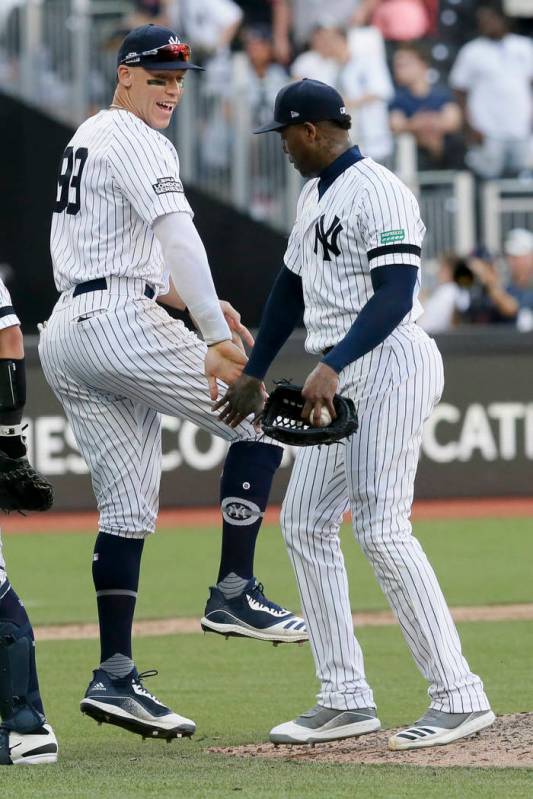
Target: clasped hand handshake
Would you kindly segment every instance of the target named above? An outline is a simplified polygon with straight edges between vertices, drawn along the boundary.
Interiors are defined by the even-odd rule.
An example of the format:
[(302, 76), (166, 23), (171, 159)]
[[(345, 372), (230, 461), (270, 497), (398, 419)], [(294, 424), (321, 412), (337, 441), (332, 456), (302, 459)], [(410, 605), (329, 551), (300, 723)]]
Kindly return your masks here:
[[(253, 413), (257, 423), (268, 396), (263, 381), (242, 373), (248, 359), (245, 353), (244, 342), (250, 346), (254, 346), (254, 338), (248, 329), (241, 322), (240, 314), (227, 301), (221, 301), (220, 305), (232, 334), (232, 340), (225, 340), (209, 347), (205, 360), (205, 373), (208, 379), (211, 400), (215, 401), (214, 411), (220, 411), (219, 418), (233, 428), (237, 427), (244, 419)], [(338, 374), (324, 363), (319, 363), (308, 377), (301, 392), (306, 402), (301, 416), (308, 418), (312, 425), (319, 427), (325, 425), (324, 414), (329, 421), (337, 416), (332, 402), (338, 387)], [(217, 380), (224, 381), (229, 387), (223, 397), (219, 399)]]
[(205, 373), (208, 380), (211, 400), (217, 400), (218, 396), (217, 379), (231, 386), (239, 378), (248, 359), (245, 352), (244, 342), (250, 346), (254, 345), (254, 339), (248, 328), (241, 323), (240, 313), (227, 301), (220, 301), (220, 305), (227, 323), (232, 334), (232, 339), (224, 340), (209, 347), (205, 359)]

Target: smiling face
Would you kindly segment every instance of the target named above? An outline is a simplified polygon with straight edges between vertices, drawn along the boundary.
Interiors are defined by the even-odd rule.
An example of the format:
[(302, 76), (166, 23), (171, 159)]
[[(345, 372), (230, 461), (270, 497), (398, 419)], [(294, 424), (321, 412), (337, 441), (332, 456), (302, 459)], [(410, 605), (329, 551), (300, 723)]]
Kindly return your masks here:
[(180, 100), (182, 95), (185, 70), (152, 70), (148, 71), (141, 67), (134, 67), (120, 66), (118, 70), (118, 78), (119, 82), (113, 103), (132, 112), (152, 128), (159, 130), (167, 128), (170, 122), (174, 110)]

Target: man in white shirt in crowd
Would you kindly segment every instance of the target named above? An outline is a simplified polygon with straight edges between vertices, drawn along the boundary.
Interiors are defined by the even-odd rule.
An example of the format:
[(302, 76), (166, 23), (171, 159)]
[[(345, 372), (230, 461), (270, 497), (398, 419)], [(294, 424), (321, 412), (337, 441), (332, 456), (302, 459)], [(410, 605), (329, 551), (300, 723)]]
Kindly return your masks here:
[(482, 178), (495, 178), (505, 175), (516, 175), (527, 169), (532, 128), (532, 101), (531, 82), (533, 78), (533, 42), (528, 38), (510, 33), (508, 21), (497, 2), (482, 2), (477, 11), (480, 36), (467, 44), (460, 50), (450, 76), (450, 83), (456, 91), (459, 102), (466, 112), (467, 133), (472, 146), (467, 156), (467, 164)]

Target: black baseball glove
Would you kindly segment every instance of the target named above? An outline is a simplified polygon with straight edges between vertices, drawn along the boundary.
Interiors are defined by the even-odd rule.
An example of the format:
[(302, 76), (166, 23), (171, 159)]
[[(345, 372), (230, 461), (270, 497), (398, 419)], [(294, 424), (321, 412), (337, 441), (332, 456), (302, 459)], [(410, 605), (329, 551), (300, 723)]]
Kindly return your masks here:
[(32, 467), (26, 457), (12, 458), (0, 450), (0, 510), (5, 512), (18, 511), (46, 511), (53, 505), (53, 489), (50, 483)]
[(265, 434), (283, 443), (295, 446), (309, 446), (336, 443), (356, 432), (358, 428), (358, 421), (356, 409), (352, 400), (335, 394), (333, 402), (337, 417), (326, 426), (320, 427), (313, 426), (301, 416), (305, 401), (301, 393), (302, 387), (281, 381), (272, 392), (266, 402), (261, 417), (261, 426)]

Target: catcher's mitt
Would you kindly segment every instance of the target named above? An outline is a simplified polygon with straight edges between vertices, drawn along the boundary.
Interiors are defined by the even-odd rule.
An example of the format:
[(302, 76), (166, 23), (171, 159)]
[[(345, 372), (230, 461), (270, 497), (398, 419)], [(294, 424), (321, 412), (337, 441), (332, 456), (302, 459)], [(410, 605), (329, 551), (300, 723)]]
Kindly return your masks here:
[(321, 427), (313, 426), (301, 416), (305, 401), (301, 393), (302, 387), (282, 381), (277, 383), (275, 388), (267, 400), (261, 418), (261, 425), (265, 434), (283, 443), (295, 446), (309, 446), (321, 444), (331, 445), (355, 433), (358, 428), (358, 421), (356, 409), (352, 400), (336, 394), (333, 401), (334, 406), (337, 416), (329, 425)]
[(47, 511), (53, 504), (53, 489), (51, 485), (43, 476), (36, 472), (25, 457), (17, 458), (11, 458), (0, 450), (0, 510), (5, 512), (18, 511)]

